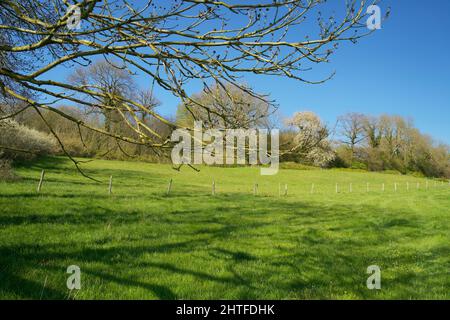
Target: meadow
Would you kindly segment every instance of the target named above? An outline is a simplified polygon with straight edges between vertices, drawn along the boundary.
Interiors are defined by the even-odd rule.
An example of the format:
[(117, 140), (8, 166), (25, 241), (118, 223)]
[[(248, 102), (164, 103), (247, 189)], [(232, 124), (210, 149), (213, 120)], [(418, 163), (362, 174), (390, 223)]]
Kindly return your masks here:
[[(31, 164), (17, 167), (16, 172), (22, 178), (14, 182), (0, 182), (0, 299), (450, 299), (450, 188), (448, 183), (404, 175), (333, 169), (283, 169), (275, 176), (261, 176), (258, 168), (246, 167), (229, 168), (203, 167), (197, 172), (187, 167), (175, 172), (170, 165), (99, 160), (83, 164), (84, 171), (103, 182), (99, 183), (83, 178), (66, 158), (43, 158)], [(370, 290), (366, 287), (367, 269), (371, 264), (381, 267), (381, 290)], [(66, 288), (67, 268), (72, 264), (81, 268), (81, 290), (71, 290)], [(42, 168), (47, 171), (40, 194), (36, 190)], [(108, 195), (108, 179), (113, 175), (112, 195)], [(173, 182), (170, 195), (166, 194), (170, 178)], [(216, 195), (211, 194), (213, 179), (216, 185)], [(254, 184), (258, 183), (258, 195), (254, 194)], [(288, 184), (288, 195), (284, 195), (284, 184)]]

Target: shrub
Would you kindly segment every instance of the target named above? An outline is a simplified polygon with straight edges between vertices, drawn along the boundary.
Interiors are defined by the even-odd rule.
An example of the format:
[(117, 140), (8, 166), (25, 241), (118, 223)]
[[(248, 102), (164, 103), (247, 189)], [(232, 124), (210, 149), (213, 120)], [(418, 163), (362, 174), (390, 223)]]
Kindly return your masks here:
[(57, 145), (56, 141), (53, 137), (46, 133), (31, 129), (12, 120), (4, 120), (0, 122), (0, 147), (3, 147), (2, 151), (3, 153), (1, 157), (5, 159), (30, 159), (37, 155), (45, 155), (52, 154), (57, 152)]
[(354, 161), (351, 166), (352, 169), (356, 169), (367, 170), (367, 165), (365, 163), (358, 161)]

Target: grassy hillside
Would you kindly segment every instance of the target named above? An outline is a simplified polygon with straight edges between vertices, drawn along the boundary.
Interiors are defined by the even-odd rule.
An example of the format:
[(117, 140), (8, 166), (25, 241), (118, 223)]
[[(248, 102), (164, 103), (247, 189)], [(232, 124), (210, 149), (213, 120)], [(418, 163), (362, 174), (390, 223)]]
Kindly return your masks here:
[[(97, 160), (83, 165), (86, 171), (104, 182), (100, 184), (83, 178), (65, 158), (39, 160), (33, 166), (17, 168), (22, 180), (12, 183), (0, 183), (0, 298), (153, 299), (302, 299), (335, 298), (339, 299), (418, 298), (450, 299), (450, 278), (447, 273), (450, 262), (450, 186), (430, 181), (426, 190), (424, 179), (396, 175), (332, 170), (282, 170), (275, 176), (260, 176), (258, 168), (221, 168), (203, 167), (199, 173), (185, 167), (179, 173), (167, 165)], [(71, 292), (66, 287), (68, 265), (78, 265), (81, 269), (82, 290)], [(366, 286), (368, 265), (380, 265), (382, 274), (382, 290), (368, 290)], [(46, 178), (40, 195), (36, 191), (41, 169), (46, 169)], [(288, 184), (288, 197), (279, 196), (279, 184)], [(113, 174), (113, 196), (108, 196), (108, 178)], [(172, 177), (173, 183), (171, 196), (165, 196), (168, 182)], [(216, 195), (211, 197), (211, 185), (213, 178), (216, 182)], [(253, 195), (253, 183), (258, 183), (258, 196)], [(339, 194), (334, 190), (338, 182)]]

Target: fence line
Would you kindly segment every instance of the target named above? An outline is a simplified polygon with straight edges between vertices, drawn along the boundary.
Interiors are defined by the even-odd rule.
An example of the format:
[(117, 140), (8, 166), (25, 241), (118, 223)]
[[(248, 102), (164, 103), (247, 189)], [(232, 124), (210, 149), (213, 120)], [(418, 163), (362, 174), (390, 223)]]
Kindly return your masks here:
[[(410, 192), (410, 182), (407, 181), (403, 183), (393, 182), (393, 191), (397, 192), (400, 190)], [(311, 183), (310, 194), (322, 194), (328, 192), (329, 188), (321, 186), (322, 192), (316, 192), (316, 183)], [(44, 183), (46, 171), (42, 169), (37, 188), (37, 192), (40, 193)], [(431, 180), (433, 184), (431, 189), (435, 189), (439, 187), (450, 187), (450, 180), (446, 184), (442, 179), (440, 185), (436, 180)], [(284, 191), (282, 194), (282, 184), (278, 183), (278, 196), (288, 196), (288, 184), (284, 184)], [(359, 184), (362, 189), (354, 189), (354, 185), (353, 182), (349, 182), (349, 193), (359, 192), (357, 191), (364, 192), (363, 183)], [(377, 192), (370, 185), (377, 185), (366, 181), (365, 188), (365, 193), (373, 193)], [(113, 177), (112, 174), (109, 178), (108, 190), (108, 194), (112, 196), (113, 190)], [(170, 196), (173, 184), (173, 179), (171, 178), (168, 184), (166, 194)], [(253, 186), (253, 193), (256, 197), (259, 193), (259, 184), (255, 182)], [(211, 195), (216, 196), (216, 182), (213, 178), (212, 182)], [(337, 194), (342, 193), (339, 187), (339, 183), (335, 182), (335, 193)], [(381, 191), (386, 192), (386, 182), (381, 182)], [(425, 183), (425, 190), (430, 190), (430, 181), (426, 180)], [(418, 181), (416, 184), (416, 191), (420, 190), (421, 183)], [(405, 189), (399, 188), (402, 185), (407, 187)], [(299, 192), (295, 192), (291, 194), (295, 196)]]

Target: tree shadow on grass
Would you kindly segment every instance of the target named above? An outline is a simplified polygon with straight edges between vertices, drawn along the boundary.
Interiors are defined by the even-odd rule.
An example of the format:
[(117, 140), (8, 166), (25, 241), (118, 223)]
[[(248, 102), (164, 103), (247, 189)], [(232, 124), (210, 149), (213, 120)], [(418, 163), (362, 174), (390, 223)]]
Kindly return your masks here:
[[(427, 270), (431, 264), (430, 259), (443, 256), (449, 246), (436, 245), (423, 254), (420, 250), (403, 251), (394, 248), (430, 235), (421, 230), (421, 219), (405, 211), (391, 212), (385, 216), (381, 207), (365, 205), (356, 208), (351, 205), (325, 206), (297, 201), (287, 201), (240, 196), (233, 197), (234, 203), (222, 201), (230, 196), (220, 196), (213, 198), (199, 197), (183, 198), (183, 203), (174, 208), (144, 212), (140, 209), (126, 213), (114, 208), (98, 208), (87, 203), (82, 207), (70, 209), (74, 212), (58, 214), (20, 214), (9, 211), (0, 215), (0, 226), (13, 227), (27, 224), (42, 227), (42, 239), (34, 244), (23, 241), (14, 245), (0, 242), (1, 265), (8, 266), (0, 284), (0, 292), (27, 298), (39, 299), (40, 287), (23, 270), (33, 270), (45, 260), (47, 270), (53, 273), (64, 271), (68, 264), (78, 264), (88, 277), (99, 279), (103, 285), (118, 284), (127, 292), (142, 289), (160, 299), (198, 298), (203, 296), (195, 291), (199, 283), (215, 291), (203, 293), (208, 297), (221, 298), (325, 298), (345, 296), (346, 292), (357, 298), (374, 298), (379, 297), (365, 287), (367, 265), (379, 263), (383, 270), (398, 265), (404, 266), (386, 281), (388, 296), (398, 298), (416, 297), (413, 293), (418, 281), (431, 290), (430, 286), (440, 282), (447, 288), (450, 282), (444, 273), (435, 273), (436, 279)], [(54, 236), (50, 243), (45, 241), (46, 233), (58, 230), (79, 230), (84, 228), (89, 236), (78, 243)], [(65, 298), (65, 282), (46, 292), (43, 298)], [(104, 229), (107, 223), (118, 224), (123, 229), (105, 234)], [(119, 237), (127, 229), (140, 231), (130, 237)], [(425, 271), (411, 274), (411, 269), (420, 262)], [(196, 206), (199, 200), (209, 201), (209, 206)], [(438, 297), (445, 297), (444, 289), (436, 289)], [(89, 287), (90, 292), (95, 292), (96, 287)], [(162, 236), (160, 230), (166, 230), (167, 234)]]
[(5, 272), (5, 270), (0, 278), (2, 282), (0, 286), (0, 297), (5, 297), (25, 299), (50, 299), (55, 298), (62, 299), (66, 295), (63, 291), (50, 288), (46, 287), (45, 279), (41, 279), (42, 281), (41, 283), (29, 279), (25, 279), (13, 273)]
[(35, 168), (42, 169), (66, 169), (71, 166), (73, 166), (73, 164), (69, 158), (65, 157), (52, 157), (42, 156), (32, 161), (23, 161), (19, 160), (15, 161), (15, 168), (24, 168), (31, 169)]

